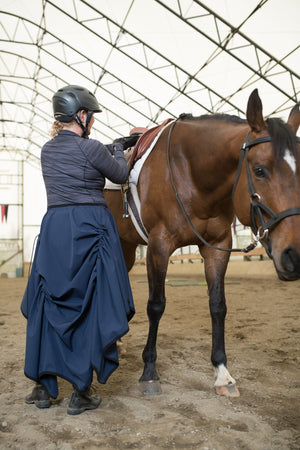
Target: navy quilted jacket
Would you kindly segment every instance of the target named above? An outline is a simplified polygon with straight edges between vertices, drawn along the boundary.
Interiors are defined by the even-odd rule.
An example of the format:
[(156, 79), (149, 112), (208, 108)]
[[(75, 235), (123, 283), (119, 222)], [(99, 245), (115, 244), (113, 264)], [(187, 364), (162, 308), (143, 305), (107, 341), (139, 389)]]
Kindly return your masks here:
[(128, 176), (128, 170), (121, 144), (114, 144), (104, 145), (99, 141), (92, 139), (83, 139), (74, 132), (67, 130), (62, 130), (55, 138), (49, 141), (43, 146), (41, 154), (41, 160), (43, 177), (46, 189), (48, 207), (76, 204), (100, 204), (107, 205), (103, 195), (103, 190), (106, 178), (115, 183), (121, 184), (125, 182)]

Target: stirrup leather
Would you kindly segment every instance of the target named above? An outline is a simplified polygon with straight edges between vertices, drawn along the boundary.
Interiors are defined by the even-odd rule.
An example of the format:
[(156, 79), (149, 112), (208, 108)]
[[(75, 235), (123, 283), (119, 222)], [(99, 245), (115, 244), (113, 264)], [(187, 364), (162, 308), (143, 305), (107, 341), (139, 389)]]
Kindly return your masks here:
[(128, 204), (127, 193), (129, 190), (129, 180), (127, 180), (126, 183), (121, 185), (121, 191), (122, 195), (124, 212), (123, 214), (123, 218), (129, 219), (130, 217), (128, 209)]

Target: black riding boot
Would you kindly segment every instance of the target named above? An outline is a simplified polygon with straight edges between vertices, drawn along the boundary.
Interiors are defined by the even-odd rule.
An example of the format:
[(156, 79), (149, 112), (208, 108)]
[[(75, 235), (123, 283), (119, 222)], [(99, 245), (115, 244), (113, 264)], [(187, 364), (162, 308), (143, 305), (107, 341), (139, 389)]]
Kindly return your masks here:
[(74, 386), (74, 390), (71, 396), (70, 402), (67, 410), (67, 414), (73, 415), (77, 415), (82, 413), (86, 410), (91, 410), (95, 409), (100, 405), (101, 399), (99, 395), (91, 395), (91, 391), (90, 387), (84, 391), (80, 391)]
[(50, 396), (46, 388), (46, 387), (41, 384), (37, 383), (35, 387), (33, 388), (32, 393), (26, 396), (25, 400), (26, 404), (34, 404), (39, 408), (46, 408), (50, 407)]

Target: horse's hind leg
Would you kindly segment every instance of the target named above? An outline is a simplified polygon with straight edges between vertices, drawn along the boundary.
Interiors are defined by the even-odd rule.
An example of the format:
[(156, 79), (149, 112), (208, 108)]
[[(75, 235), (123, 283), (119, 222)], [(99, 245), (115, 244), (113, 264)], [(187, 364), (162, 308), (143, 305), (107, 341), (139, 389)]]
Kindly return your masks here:
[(120, 239), (123, 252), (126, 265), (128, 273), (131, 270), (134, 264), (136, 257), (136, 252), (137, 244), (132, 244)]
[(227, 360), (225, 350), (225, 338), (224, 334), (225, 326), (225, 320), (227, 309), (225, 295), (224, 280), (229, 258), (229, 254), (222, 252), (222, 254), (214, 250), (206, 248), (202, 252), (205, 262), (205, 271), (209, 295), (209, 303), (212, 326), (212, 348), (211, 359), (216, 376), (215, 387), (217, 394), (233, 397), (238, 396), (239, 392), (236, 386), (235, 380), (231, 376), (227, 368)]
[(157, 358), (156, 345), (159, 323), (165, 309), (166, 300), (165, 295), (165, 280), (169, 256), (168, 252), (162, 250), (162, 244), (151, 244), (149, 243), (147, 253), (147, 266), (149, 289), (149, 295), (147, 307), (147, 311), (149, 323), (149, 329), (147, 342), (143, 352), (144, 370), (140, 379), (141, 385), (141, 389), (144, 394), (156, 394), (161, 393), (160, 383), (158, 383), (159, 377), (156, 371), (156, 360)]

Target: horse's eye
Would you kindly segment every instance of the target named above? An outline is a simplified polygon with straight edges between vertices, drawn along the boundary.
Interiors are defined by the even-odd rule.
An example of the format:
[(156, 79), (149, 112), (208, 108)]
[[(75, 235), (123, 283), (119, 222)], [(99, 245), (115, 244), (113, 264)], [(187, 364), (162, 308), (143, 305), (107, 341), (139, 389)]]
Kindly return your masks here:
[(253, 168), (254, 175), (258, 178), (266, 178), (268, 175), (268, 170), (263, 166), (257, 166)]

